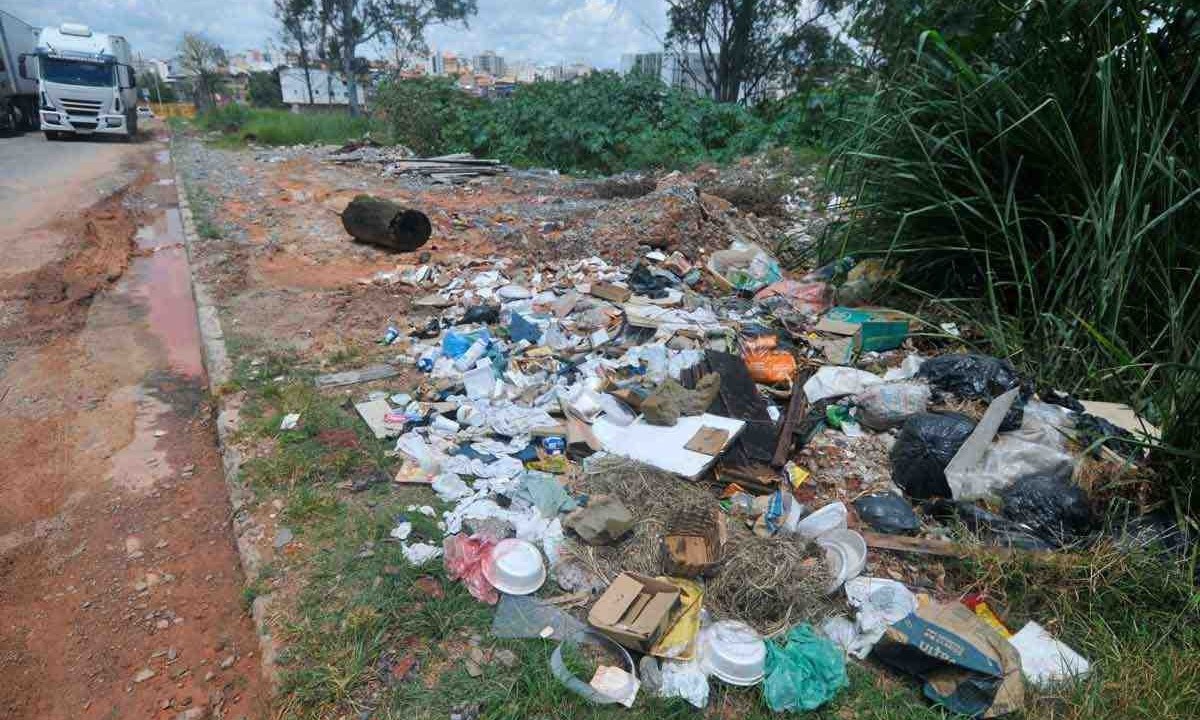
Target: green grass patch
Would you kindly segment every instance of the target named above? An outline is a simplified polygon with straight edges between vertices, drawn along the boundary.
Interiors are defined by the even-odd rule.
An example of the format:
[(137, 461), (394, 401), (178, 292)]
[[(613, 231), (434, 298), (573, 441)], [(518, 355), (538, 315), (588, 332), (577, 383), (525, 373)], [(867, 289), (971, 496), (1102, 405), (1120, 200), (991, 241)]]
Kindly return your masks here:
[(185, 190), (192, 213), (192, 217), (198, 236), (207, 239), (221, 239), (222, 234), (215, 218), (215, 213), (217, 201), (206, 189), (193, 184), (188, 184)]
[(381, 128), (374, 125), (369, 117), (352, 118), (347, 113), (338, 111), (295, 113), (286, 110), (255, 108), (234, 103), (211, 110), (198, 116), (195, 123), (203, 129), (221, 131), (236, 143), (251, 141), (267, 145), (289, 145), (314, 143), (337, 144), (360, 138), (373, 129), (377, 135)]

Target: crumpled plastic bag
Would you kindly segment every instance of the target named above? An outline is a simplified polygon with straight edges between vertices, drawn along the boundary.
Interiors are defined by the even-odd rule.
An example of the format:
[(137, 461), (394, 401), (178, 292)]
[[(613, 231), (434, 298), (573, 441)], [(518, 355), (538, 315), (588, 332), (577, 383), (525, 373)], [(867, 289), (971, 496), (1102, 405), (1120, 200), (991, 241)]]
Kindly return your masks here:
[(827, 398), (844, 395), (856, 395), (865, 391), (868, 387), (883, 383), (882, 379), (874, 374), (851, 367), (835, 366), (823, 366), (805, 382), (803, 389), (810, 404)]
[(817, 634), (809, 624), (802, 624), (790, 629), (784, 646), (780, 646), (773, 642), (768, 643), (762, 694), (771, 710), (777, 712), (814, 710), (832, 699), (839, 690), (849, 685), (845, 667), (845, 656), (834, 642)]
[(696, 642), (701, 622), (701, 604), (703, 596), (703, 588), (699, 583), (686, 579), (667, 577), (659, 577), (656, 579), (675, 585), (680, 591), (680, 608), (676, 611), (672, 623), (649, 651), (650, 655), (681, 660), (692, 660), (695, 656)]
[(807, 315), (818, 315), (829, 309), (833, 294), (832, 288), (825, 282), (782, 280), (769, 285), (758, 291), (754, 298), (755, 302), (763, 303), (776, 297), (786, 302), (796, 312)]
[(739, 290), (754, 292), (781, 279), (783, 275), (778, 262), (763, 249), (751, 243), (735, 242), (729, 249), (716, 252), (711, 255), (707, 263), (708, 269), (731, 286)]
[(706, 708), (709, 692), (709, 681), (698, 660), (687, 661), (663, 660), (661, 672), (661, 685), (657, 693), (661, 697), (668, 698), (677, 697), (682, 698), (697, 708)]
[(932, 398), (932, 392), (927, 384), (915, 382), (896, 382), (873, 385), (854, 397), (854, 403), (858, 408), (857, 418), (863, 426), (876, 431), (884, 431), (901, 425), (910, 417), (918, 413), (925, 412)]
[(490, 605), (496, 604), (500, 598), (497, 590), (488, 582), (483, 572), (483, 565), (491, 556), (495, 543), (479, 536), (467, 537), (460, 534), (446, 537), (443, 542), (444, 564), (449, 579), (461, 581), (467, 588), (471, 595), (480, 601)]

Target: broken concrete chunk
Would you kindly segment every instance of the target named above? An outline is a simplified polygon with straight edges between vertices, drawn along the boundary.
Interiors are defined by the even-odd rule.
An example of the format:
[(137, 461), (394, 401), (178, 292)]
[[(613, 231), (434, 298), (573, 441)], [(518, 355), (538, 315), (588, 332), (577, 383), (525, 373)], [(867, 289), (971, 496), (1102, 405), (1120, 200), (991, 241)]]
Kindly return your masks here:
[(616, 498), (604, 495), (598, 495), (591, 498), (587, 506), (574, 511), (567, 516), (563, 524), (565, 528), (572, 530), (588, 545), (603, 545), (613, 543), (633, 527), (634, 519), (629, 510)]

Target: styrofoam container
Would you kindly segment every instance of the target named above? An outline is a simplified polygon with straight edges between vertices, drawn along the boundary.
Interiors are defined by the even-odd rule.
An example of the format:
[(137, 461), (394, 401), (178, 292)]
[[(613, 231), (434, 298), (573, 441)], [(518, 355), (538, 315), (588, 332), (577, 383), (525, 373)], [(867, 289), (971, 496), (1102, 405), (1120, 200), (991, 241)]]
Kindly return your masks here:
[(816, 541), (825, 551), (827, 568), (831, 576), (831, 582), (827, 592), (834, 592), (848, 580), (860, 575), (864, 571), (867, 554), (867, 546), (865, 540), (858, 532), (847, 529), (834, 529), (821, 535)]
[(730, 685), (741, 686), (755, 685), (763, 679), (765, 668), (766, 646), (760, 635), (751, 627), (741, 621), (721, 621), (701, 630), (699, 651), (702, 669), (707, 673)]
[(483, 566), (483, 575), (498, 591), (511, 595), (528, 595), (538, 590), (546, 580), (546, 571), (542, 555), (536, 546), (526, 541), (517, 539), (506, 539), (497, 543), (490, 556)]
[(846, 528), (848, 512), (844, 502), (834, 502), (826, 505), (813, 512), (798, 523), (794, 529), (797, 534), (810, 539), (815, 539), (831, 531)]

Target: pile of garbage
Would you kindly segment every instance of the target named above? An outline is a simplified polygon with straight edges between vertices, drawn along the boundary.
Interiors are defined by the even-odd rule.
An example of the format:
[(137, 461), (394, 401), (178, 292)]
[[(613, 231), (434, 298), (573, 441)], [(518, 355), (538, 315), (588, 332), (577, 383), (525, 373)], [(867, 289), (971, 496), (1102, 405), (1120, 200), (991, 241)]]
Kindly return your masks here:
[[(953, 553), (943, 521), (962, 523), (996, 546), (1046, 550), (1078, 543), (1095, 530), (1089, 496), (1073, 479), (1090, 456), (1129, 450), (1140, 430), (1112, 406), (1037, 395), (1008, 361), (976, 354), (919, 355), (913, 351), (910, 315), (860, 304), (886, 275), (882, 265), (847, 258), (798, 278), (788, 277), (768, 251), (742, 240), (697, 264), (669, 244), (618, 267), (598, 257), (554, 267), (526, 267), (506, 258), (398, 268), (397, 275), (415, 290), (410, 326), (388, 328), (380, 341), (398, 352), (395, 365), (419, 369), (421, 382), (397, 392), (375, 392), (354, 406), (377, 438), (393, 438), (401, 464), (395, 483), (429, 486), (446, 507), (437, 518), (444, 537), (415, 541), (400, 518), (395, 536), (414, 565), (437, 560), (480, 601), (498, 606), (492, 633), (500, 637), (539, 637), (560, 643), (550, 671), (591, 703), (631, 705), (641, 690), (706, 706), (711, 680), (738, 686), (759, 685), (773, 711), (814, 709), (847, 686), (846, 659), (872, 656), (923, 681), (928, 697), (963, 714), (989, 717), (1021, 708), (1026, 680), (1041, 686), (1087, 673), (1087, 662), (1033, 623), (1012, 635), (985, 599), (919, 596), (897, 580), (867, 576), (871, 547)], [(803, 467), (805, 445), (832, 439), (849, 447), (870, 440), (890, 447), (890, 480), (839, 500), (814, 487), (813, 468)], [(561, 658), (585, 645), (610, 660), (579, 678)], [(397, 376), (394, 365), (317, 379), (325, 387)], [(841, 593), (856, 613), (853, 619), (838, 614)]]

